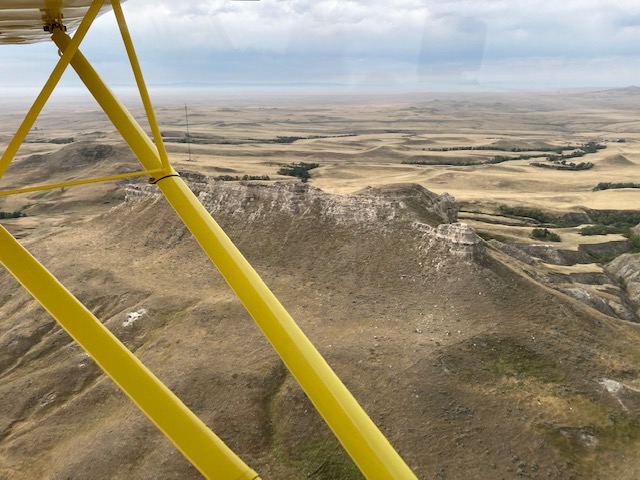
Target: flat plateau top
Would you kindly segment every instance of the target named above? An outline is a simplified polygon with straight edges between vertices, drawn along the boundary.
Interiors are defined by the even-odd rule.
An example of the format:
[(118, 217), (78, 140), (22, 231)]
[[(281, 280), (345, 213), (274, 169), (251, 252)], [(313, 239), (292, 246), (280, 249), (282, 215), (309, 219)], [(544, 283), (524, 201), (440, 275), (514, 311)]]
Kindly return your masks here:
[[(79, 25), (93, 0), (0, 0), (0, 44), (27, 44), (45, 41), (49, 41), (51, 35), (43, 29), (50, 23), (50, 19), (62, 18), (62, 22), (70, 33)], [(106, 0), (101, 12), (101, 14), (111, 9), (110, 1)]]

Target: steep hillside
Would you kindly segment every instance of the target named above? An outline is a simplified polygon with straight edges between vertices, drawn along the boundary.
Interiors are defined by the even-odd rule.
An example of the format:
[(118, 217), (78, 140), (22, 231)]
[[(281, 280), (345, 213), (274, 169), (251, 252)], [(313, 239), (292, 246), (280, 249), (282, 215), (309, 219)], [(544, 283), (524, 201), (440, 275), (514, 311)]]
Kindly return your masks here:
[[(61, 147), (55, 146), (55, 150), (40, 154), (29, 155), (12, 162), (3, 178), (2, 190), (13, 189), (81, 180), (140, 171), (141, 169), (132, 153), (126, 146), (90, 141), (79, 141)], [(116, 183), (112, 182), (98, 183), (70, 188), (60, 188), (34, 192), (16, 196), (0, 197), (0, 210), (9, 211), (21, 211), (31, 216), (43, 216), (49, 220), (53, 216), (64, 215), (63, 221), (67, 223), (75, 219), (76, 214), (82, 218), (96, 213), (103, 212), (124, 199), (123, 185), (141, 180), (134, 178), (129, 178)]]
[[(637, 325), (604, 315), (541, 284), (523, 272), (519, 262), (483, 242), (466, 225), (456, 223), (456, 209), (452, 197), (436, 195), (414, 184), (371, 188), (352, 195), (331, 195), (305, 184), (228, 184), (195, 174), (185, 174), (201, 200), (246, 255), (419, 478), (638, 478), (640, 431), (640, 336)], [(360, 476), (264, 338), (154, 186), (130, 186), (123, 204), (79, 227), (61, 229), (44, 238), (26, 237), (22, 242), (231, 447), (265, 478), (356, 478)], [(43, 478), (199, 478), (198, 474), (6, 273), (0, 274), (0, 478), (22, 479)], [(9, 228), (20, 228), (18, 219), (5, 222)]]

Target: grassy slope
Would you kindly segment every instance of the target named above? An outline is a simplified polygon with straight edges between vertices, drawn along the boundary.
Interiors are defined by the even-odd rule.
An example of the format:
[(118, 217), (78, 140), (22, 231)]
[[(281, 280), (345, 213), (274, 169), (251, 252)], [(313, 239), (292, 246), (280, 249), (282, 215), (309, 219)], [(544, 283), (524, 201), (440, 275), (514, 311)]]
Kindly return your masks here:
[[(343, 225), (319, 218), (263, 217), (247, 224), (231, 214), (218, 218), (420, 478), (446, 475), (456, 479), (472, 471), (477, 479), (521, 473), (535, 477), (567, 478), (571, 475), (624, 479), (624, 472), (635, 471), (637, 400), (631, 392), (623, 405), (598, 382), (605, 377), (633, 385), (638, 380), (637, 328), (602, 317), (533, 283), (508, 267), (508, 259), (493, 255), (470, 264), (425, 246), (422, 236), (402, 222), (388, 227)], [(142, 203), (97, 218), (83, 230), (73, 230), (33, 244), (33, 250), (132, 349), (218, 433), (223, 439), (266, 478), (358, 478), (351, 465), (252, 322), (165, 205)], [(192, 469), (50, 320), (27, 303), (27, 296), (2, 274), (3, 291), (13, 292), (2, 303), (2, 372), (0, 395), (5, 406), (0, 447), (0, 471), (12, 478), (34, 478), (47, 474), (65, 478), (198, 477)], [(127, 313), (144, 306), (150, 311), (131, 327), (122, 326)]]

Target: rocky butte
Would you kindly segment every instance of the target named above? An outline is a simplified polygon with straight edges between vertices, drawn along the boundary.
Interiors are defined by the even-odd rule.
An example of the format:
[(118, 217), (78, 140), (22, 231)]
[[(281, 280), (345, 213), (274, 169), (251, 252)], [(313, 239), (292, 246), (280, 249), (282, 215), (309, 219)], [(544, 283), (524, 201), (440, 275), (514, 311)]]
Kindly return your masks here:
[[(533, 252), (497, 241), (484, 242), (468, 225), (458, 222), (455, 200), (409, 183), (368, 188), (351, 195), (332, 195), (304, 183), (227, 183), (198, 174), (183, 172), (196, 193), (266, 281), (419, 478), (633, 478), (640, 466), (636, 453), (640, 439), (639, 333), (636, 325), (619, 317), (616, 304), (638, 314), (638, 255), (622, 255), (608, 265), (600, 297), (610, 310), (562, 292), (595, 279), (549, 275)], [(163, 199), (150, 186), (127, 185), (122, 203), (78, 228), (62, 228), (45, 237), (25, 241), (34, 254), (231, 447), (264, 478), (361, 478), (357, 471), (247, 314)], [(5, 272), (0, 275), (0, 478), (200, 478), (196, 471)]]

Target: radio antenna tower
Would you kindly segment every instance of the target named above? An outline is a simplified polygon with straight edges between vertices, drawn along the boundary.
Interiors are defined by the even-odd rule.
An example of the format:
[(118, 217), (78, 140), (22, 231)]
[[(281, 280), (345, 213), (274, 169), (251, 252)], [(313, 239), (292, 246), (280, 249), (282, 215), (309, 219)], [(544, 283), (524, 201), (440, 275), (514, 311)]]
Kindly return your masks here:
[(191, 155), (190, 142), (189, 126), (188, 117), (188, 112), (187, 105), (185, 102), (185, 110), (186, 130), (186, 141), (188, 148), (188, 161), (192, 161)]

